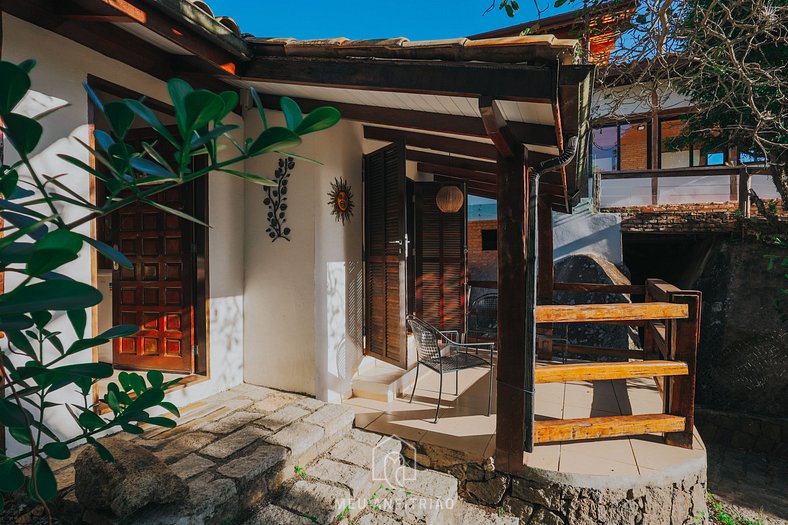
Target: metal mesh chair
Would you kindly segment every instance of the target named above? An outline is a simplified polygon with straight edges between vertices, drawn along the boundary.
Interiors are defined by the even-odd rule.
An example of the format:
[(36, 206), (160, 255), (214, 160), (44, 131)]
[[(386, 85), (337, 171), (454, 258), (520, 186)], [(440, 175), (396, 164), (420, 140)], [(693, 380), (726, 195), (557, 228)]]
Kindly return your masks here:
[[(439, 394), (433, 423), (437, 423), (441, 403), (443, 379), (443, 373), (455, 371), (455, 396), (458, 392), (458, 374), (460, 370), (483, 366), (490, 368), (490, 377), (487, 415), (490, 416), (493, 387), (493, 361), (494, 343), (475, 343), (465, 344), (453, 341), (446, 334), (420, 319), (411, 315), (406, 319), (414, 335), (418, 359), (416, 377), (409, 403), (412, 403), (421, 365), (425, 366), (439, 374)], [(483, 359), (477, 355), (469, 354), (467, 349), (474, 349), (478, 351), (479, 347), (490, 349), (490, 360)], [(438, 343), (443, 343), (443, 349)]]
[(468, 323), (468, 329), (467, 336), (480, 339), (495, 339), (497, 336), (497, 323), (498, 297), (497, 293), (488, 293), (477, 298), (470, 304)]

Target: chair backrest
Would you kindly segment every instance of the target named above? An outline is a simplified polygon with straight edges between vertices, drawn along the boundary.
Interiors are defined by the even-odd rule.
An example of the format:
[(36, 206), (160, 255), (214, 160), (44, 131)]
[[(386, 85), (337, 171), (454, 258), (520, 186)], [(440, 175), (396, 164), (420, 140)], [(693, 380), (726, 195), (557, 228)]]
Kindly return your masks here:
[(486, 329), (495, 328), (497, 324), (498, 297), (497, 293), (489, 293), (477, 298), (472, 305), (472, 310), (476, 312), (477, 318), (477, 326), (481, 329)]
[(440, 349), (438, 343), (439, 335), (437, 329), (418, 318), (414, 316), (408, 316), (407, 320), (414, 335), (418, 360), (422, 362), (427, 361), (438, 361), (440, 358)]

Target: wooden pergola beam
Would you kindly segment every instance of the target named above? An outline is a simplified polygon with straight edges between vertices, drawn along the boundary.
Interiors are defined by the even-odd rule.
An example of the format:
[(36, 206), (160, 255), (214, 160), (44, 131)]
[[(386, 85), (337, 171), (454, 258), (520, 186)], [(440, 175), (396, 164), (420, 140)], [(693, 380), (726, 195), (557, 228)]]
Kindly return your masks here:
[(409, 148), (406, 150), (407, 160), (440, 166), (444, 166), (482, 173), (495, 174), (496, 170), (496, 163), (468, 158), (443, 155)]
[[(309, 112), (321, 106), (333, 106), (339, 110), (343, 119), (381, 125), (426, 131), (452, 134), (488, 138), (487, 133), (480, 118), (430, 112), (346, 103), (297, 97), (292, 97), (304, 111)], [(510, 128), (519, 142), (529, 144), (555, 147), (556, 145), (552, 126), (519, 122), (509, 122)], [(260, 94), (261, 102), (266, 109), (280, 110), (280, 95)]]
[(438, 68), (433, 61), (392, 59), (388, 60), (361, 58), (352, 59), (334, 58), (259, 56), (242, 65), (239, 72), (242, 78), (251, 81), (328, 86), (350, 89), (375, 90), (477, 98), (481, 93), (507, 100), (553, 103), (556, 96), (556, 80), (555, 68), (547, 66), (499, 64), (443, 61)]
[(494, 98), (487, 96), (483, 96), (479, 98), (479, 108), (483, 123), (487, 134), (490, 138), (498, 151), (503, 157), (510, 158), (514, 155), (516, 148), (517, 141)]
[(434, 135), (399, 129), (377, 127), (364, 125), (364, 138), (392, 142), (402, 141), (408, 146), (434, 150), (445, 153), (456, 154), (490, 160), (494, 160), (498, 157), (495, 146), (488, 143), (470, 140), (465, 140), (443, 135)]

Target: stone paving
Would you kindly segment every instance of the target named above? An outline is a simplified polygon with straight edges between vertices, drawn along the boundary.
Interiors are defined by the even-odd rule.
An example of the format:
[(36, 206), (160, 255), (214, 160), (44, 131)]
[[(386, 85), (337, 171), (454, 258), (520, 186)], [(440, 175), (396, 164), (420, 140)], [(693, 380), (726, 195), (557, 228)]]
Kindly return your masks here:
[[(148, 506), (122, 522), (142, 525), (189, 524), (237, 524), (241, 525), (336, 524), (350, 525), (483, 524), (512, 525), (520, 522), (515, 516), (500, 516), (491, 509), (459, 500), (457, 479), (447, 474), (429, 470), (416, 470), (403, 464), (400, 440), (352, 428), (354, 417), (353, 407), (325, 403), (303, 396), (247, 385), (241, 386), (185, 408), (175, 429), (148, 428), (143, 436), (120, 435), (145, 447), (170, 466), (190, 487), (186, 500), (173, 504)], [(113, 516), (82, 508), (74, 494), (74, 461), (78, 451), (70, 459), (52, 465), (61, 487), (65, 489), (57, 511), (64, 521), (103, 524), (121, 523)]]

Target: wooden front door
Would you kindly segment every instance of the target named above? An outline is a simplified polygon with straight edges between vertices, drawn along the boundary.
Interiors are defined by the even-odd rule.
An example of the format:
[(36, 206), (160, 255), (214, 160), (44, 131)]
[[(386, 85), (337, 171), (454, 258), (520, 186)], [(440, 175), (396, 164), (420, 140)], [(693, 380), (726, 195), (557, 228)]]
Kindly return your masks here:
[(406, 285), (406, 200), (405, 145), (400, 143), (394, 143), (363, 157), (364, 184), (365, 272), (365, 353), (403, 368), (407, 368), (407, 336), (405, 322), (407, 304)]
[[(118, 368), (151, 369), (166, 371), (192, 372), (194, 368), (193, 358), (194, 324), (194, 269), (192, 252), (194, 228), (192, 223), (147, 204), (137, 203), (117, 211), (115, 229), (118, 247), (133, 264), (133, 269), (117, 268), (113, 273), (113, 324), (133, 324), (141, 327), (135, 337), (116, 339), (113, 344), (113, 365)], [(154, 200), (168, 207), (192, 213), (193, 185), (184, 185), (155, 195)]]
[[(463, 184), (441, 182), (415, 183), (415, 245), (416, 315), (441, 330), (456, 330), (464, 334), (466, 318), (465, 311), (467, 276), (466, 266), (467, 208), (467, 195)], [(463, 203), (459, 211), (451, 213), (442, 212), (435, 203), (439, 190), (448, 186), (458, 187), (463, 193)]]

